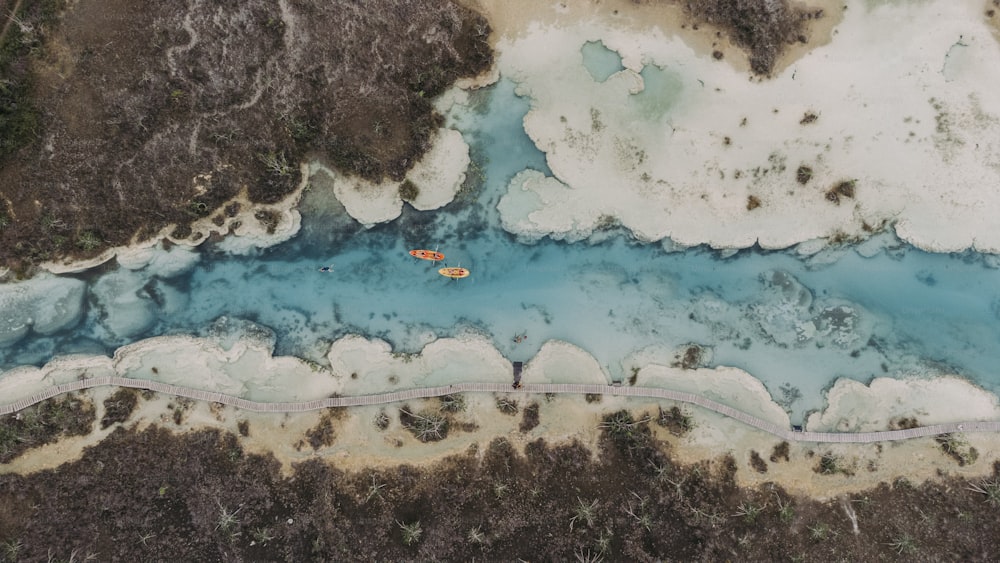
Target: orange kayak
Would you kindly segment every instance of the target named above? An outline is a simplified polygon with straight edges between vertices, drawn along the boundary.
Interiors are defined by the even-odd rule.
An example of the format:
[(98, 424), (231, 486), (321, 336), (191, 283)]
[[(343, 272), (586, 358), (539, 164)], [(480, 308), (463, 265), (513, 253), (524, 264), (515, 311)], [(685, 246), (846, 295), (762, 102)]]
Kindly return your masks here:
[(459, 267), (447, 267), (439, 269), (439, 273), (444, 276), (454, 279), (458, 279), (467, 277), (470, 275), (470, 271), (467, 269)]
[(414, 257), (421, 259), (433, 261), (442, 261), (444, 258), (444, 254), (436, 251), (427, 250), (419, 249), (409, 251), (409, 254)]

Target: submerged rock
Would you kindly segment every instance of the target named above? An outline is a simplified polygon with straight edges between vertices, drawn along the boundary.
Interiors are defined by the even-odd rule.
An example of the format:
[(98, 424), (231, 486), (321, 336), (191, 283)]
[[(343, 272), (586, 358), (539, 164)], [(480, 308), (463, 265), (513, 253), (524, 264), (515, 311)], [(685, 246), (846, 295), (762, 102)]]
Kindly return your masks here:
[(0, 333), (0, 345), (9, 345), (18, 341), (32, 329), (41, 334), (47, 335), (75, 325), (82, 315), (83, 299), (86, 285), (83, 281), (71, 278), (41, 277), (27, 281), (0, 285)]

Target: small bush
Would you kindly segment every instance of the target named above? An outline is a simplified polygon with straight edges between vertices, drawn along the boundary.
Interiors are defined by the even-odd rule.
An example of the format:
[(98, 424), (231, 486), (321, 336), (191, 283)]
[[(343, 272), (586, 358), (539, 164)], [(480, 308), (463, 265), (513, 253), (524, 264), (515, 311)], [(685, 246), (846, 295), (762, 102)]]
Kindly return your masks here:
[(519, 427), (520, 432), (525, 433), (530, 431), (539, 425), (539, 405), (537, 402), (533, 402), (523, 410), (522, 420)]
[(101, 420), (101, 428), (104, 429), (113, 424), (123, 422), (127, 420), (134, 410), (138, 403), (138, 394), (134, 389), (126, 388), (121, 388), (104, 401), (105, 413)]
[(814, 472), (824, 475), (833, 475), (839, 473), (849, 476), (854, 474), (847, 466), (843, 465), (841, 457), (828, 452), (821, 456), (818, 465), (814, 468)]
[(419, 440), (423, 442), (438, 441), (443, 439), (447, 436), (449, 425), (449, 420), (438, 412), (432, 411), (423, 411), (419, 413), (414, 413), (405, 407), (400, 409), (400, 422), (406, 428)]
[(419, 196), (419, 189), (413, 182), (406, 178), (399, 186), (399, 194), (401, 199), (407, 202), (411, 202)]
[(499, 397), (496, 401), (497, 408), (503, 413), (509, 415), (515, 415), (518, 411), (518, 402), (508, 397)]
[(306, 437), (310, 446), (315, 450), (321, 447), (327, 447), (333, 444), (335, 437), (335, 433), (333, 425), (333, 415), (328, 409), (322, 415), (320, 420), (316, 426), (306, 431)]
[(799, 184), (805, 185), (813, 176), (813, 171), (809, 166), (802, 165), (797, 168), (796, 173), (796, 179)]
[(854, 198), (856, 191), (856, 181), (854, 180), (840, 182), (828, 190), (825, 197), (828, 201), (839, 204), (841, 197)]
[(401, 522), (397, 522), (402, 531), (402, 539), (404, 544), (409, 546), (418, 542), (422, 535), (422, 530), (420, 521), (419, 520), (415, 522), (406, 524)]
[(86, 252), (95, 250), (103, 245), (103, 241), (97, 234), (92, 231), (83, 231), (77, 236), (76, 246)]
[(375, 426), (380, 430), (384, 430), (389, 427), (390, 422), (390, 418), (383, 409), (375, 418), (374, 421)]
[(464, 395), (458, 394), (451, 394), (440, 397), (440, 410), (451, 413), (463, 411), (466, 409), (466, 403)]
[(694, 424), (689, 414), (681, 410), (677, 405), (666, 411), (661, 406), (656, 421), (659, 426), (666, 428), (675, 436), (682, 436), (694, 428)]
[(758, 452), (752, 450), (750, 456), (750, 464), (753, 469), (759, 473), (766, 473), (768, 469), (767, 463), (762, 459)]
[(786, 462), (790, 460), (789, 455), (789, 451), (790, 447), (788, 441), (783, 441), (773, 447), (772, 453), (769, 459), (773, 463), (777, 463), (780, 459), (784, 459)]

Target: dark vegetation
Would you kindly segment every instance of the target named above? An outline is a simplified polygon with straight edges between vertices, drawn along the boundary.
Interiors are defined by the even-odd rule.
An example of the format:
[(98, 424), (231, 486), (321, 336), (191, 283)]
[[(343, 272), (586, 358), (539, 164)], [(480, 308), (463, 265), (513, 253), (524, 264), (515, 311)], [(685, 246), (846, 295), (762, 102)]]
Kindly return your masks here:
[(696, 21), (711, 24), (728, 34), (732, 42), (747, 51), (752, 72), (762, 75), (769, 75), (786, 46), (797, 42), (806, 43), (808, 39), (806, 34), (806, 21), (823, 17), (823, 10), (811, 10), (792, 5), (786, 0), (683, 0), (683, 6), (687, 14)]
[(760, 454), (756, 451), (751, 451), (750, 456), (750, 465), (753, 469), (759, 473), (766, 473), (768, 469), (767, 463), (761, 458)]
[(852, 469), (847, 465), (841, 457), (830, 452), (826, 452), (821, 455), (817, 464), (814, 468), (814, 472), (824, 475), (834, 475), (839, 473), (849, 476), (854, 474)]
[(516, 415), (519, 411), (518, 402), (515, 400), (507, 396), (501, 396), (496, 398), (496, 406), (499, 411), (510, 416)]
[(0, 463), (7, 463), (29, 449), (53, 442), (64, 436), (82, 436), (90, 432), (96, 419), (94, 405), (85, 397), (72, 394), (44, 401), (13, 414), (0, 417)]
[[(38, 48), (43, 38), (42, 27), (53, 20), (61, 5), (60, 1), (55, 0), (23, 2), (17, 13), (13, 12), (16, 0), (0, 1), (0, 12), (4, 16), (0, 23), (0, 107), (0, 162), (4, 161), (38, 136), (39, 112), (31, 98), (32, 80), (28, 60), (30, 53)], [(10, 218), (4, 212), (3, 216), (7, 222)]]
[(311, 155), (342, 171), (374, 180), (389, 178), (399, 181), (426, 150), (441, 120), (430, 101), (459, 77), (480, 74), (493, 63), (485, 19), (451, 1), (413, 0), (332, 1), (290, 0), (286, 18), (276, 1), (236, 0), (189, 4), (172, 2), (24, 0), (0, 47), (0, 262), (23, 275), (37, 262), (59, 257), (95, 255), (107, 247), (150, 237), (174, 223), (174, 237), (196, 236), (189, 224), (208, 216), (220, 223), (238, 198), (266, 204), (280, 201), (300, 183), (299, 161)]
[(683, 411), (677, 406), (673, 406), (668, 411), (660, 407), (656, 421), (659, 426), (666, 428), (675, 436), (683, 436), (695, 426), (689, 414)]
[(797, 168), (796, 175), (796, 179), (798, 183), (804, 185), (811, 179), (813, 175), (813, 171), (809, 166), (802, 165)]
[(419, 188), (411, 181), (407, 179), (400, 184), (399, 191), (400, 198), (404, 201), (411, 202), (419, 196)]
[(296, 446), (300, 449), (307, 443), (313, 450), (317, 450), (322, 447), (330, 447), (334, 442), (336, 435), (334, 427), (334, 421), (343, 417), (345, 411), (341, 408), (329, 408), (323, 412), (317, 425), (306, 431), (305, 440), (299, 442)]
[(407, 466), (345, 474), (318, 458), (298, 463), (286, 478), (274, 457), (245, 453), (236, 435), (207, 430), (177, 435), (156, 426), (140, 432), (121, 427), (75, 462), (27, 476), (0, 474), (0, 558), (19, 561), (74, 560), (266, 561), (537, 560), (829, 561), (938, 560), (987, 561), (1000, 549), (1000, 464), (989, 478), (966, 481), (947, 477), (917, 487), (902, 479), (845, 499), (856, 515), (860, 532), (856, 536), (840, 500), (821, 502), (793, 496), (771, 483), (754, 490), (741, 488), (733, 481), (738, 472), (754, 470), (729, 456), (685, 466), (670, 459), (668, 446), (651, 435), (648, 420), (620, 410), (603, 418), (599, 457), (577, 444), (551, 445), (540, 439), (530, 442), (521, 456), (505, 438), (497, 438), (482, 452), (475, 447), (426, 469)]
[(424, 442), (444, 440), (447, 436), (451, 421), (449, 417), (441, 412), (428, 409), (418, 412), (412, 411), (409, 407), (404, 405), (399, 412), (400, 423), (418, 439)]
[(522, 420), (519, 426), (519, 432), (526, 433), (537, 427), (540, 421), (539, 413), (540, 407), (537, 402), (531, 402), (523, 411), (522, 416)]
[(769, 459), (772, 463), (776, 463), (781, 460), (790, 461), (790, 446), (787, 441), (783, 441), (773, 447), (772, 453)]
[(118, 423), (125, 422), (131, 415), (138, 403), (138, 393), (135, 389), (127, 388), (121, 388), (104, 401), (104, 414), (101, 420), (101, 428), (104, 429), (113, 424)]
[(944, 453), (956, 461), (958, 465), (963, 466), (974, 463), (978, 458), (978, 452), (976, 448), (971, 446), (959, 435), (950, 433), (937, 436), (935, 439)]
[(841, 198), (854, 198), (856, 189), (856, 180), (846, 180), (837, 183), (827, 191), (825, 196), (828, 201), (839, 205)]
[(704, 348), (696, 344), (691, 344), (684, 347), (682, 351), (675, 353), (671, 365), (673, 367), (679, 367), (683, 369), (695, 369), (701, 366), (706, 359), (707, 353)]
[(914, 417), (900, 417), (890, 420), (889, 430), (910, 429), (920, 427), (919, 421)]

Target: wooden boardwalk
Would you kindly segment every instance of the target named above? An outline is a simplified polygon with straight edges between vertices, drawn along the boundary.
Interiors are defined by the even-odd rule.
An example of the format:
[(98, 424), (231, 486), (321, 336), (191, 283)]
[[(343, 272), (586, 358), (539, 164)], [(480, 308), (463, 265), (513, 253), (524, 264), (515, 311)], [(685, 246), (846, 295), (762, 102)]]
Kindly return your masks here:
[(258, 402), (220, 393), (181, 387), (150, 380), (103, 376), (83, 379), (55, 386), (10, 404), (0, 406), (0, 415), (11, 414), (60, 394), (101, 386), (115, 386), (147, 390), (204, 401), (220, 403), (255, 412), (287, 413), (312, 411), (327, 408), (361, 406), (394, 403), (420, 398), (436, 397), (454, 393), (579, 394), (593, 394), (670, 400), (694, 405), (734, 419), (787, 441), (826, 443), (869, 443), (901, 440), (961, 432), (1000, 432), (1000, 421), (972, 421), (925, 426), (902, 430), (851, 433), (796, 431), (759, 418), (702, 396), (684, 392), (655, 388), (592, 384), (526, 384), (514, 391), (509, 384), (485, 383), (463, 383), (445, 386), (412, 389), (378, 394), (328, 398), (297, 402)]

